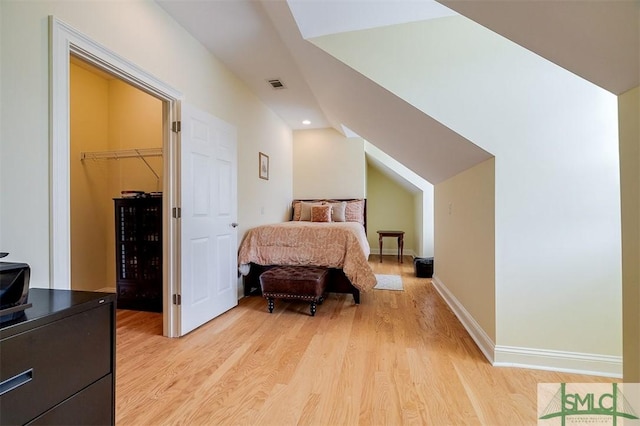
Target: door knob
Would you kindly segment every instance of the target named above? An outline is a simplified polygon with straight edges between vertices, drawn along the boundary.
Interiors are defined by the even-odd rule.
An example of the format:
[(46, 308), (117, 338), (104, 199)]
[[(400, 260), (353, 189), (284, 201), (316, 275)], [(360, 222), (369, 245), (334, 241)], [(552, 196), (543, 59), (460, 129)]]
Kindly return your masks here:
[(239, 224), (234, 222), (235, 223), (231, 223), (231, 226), (234, 228), (238, 227)]

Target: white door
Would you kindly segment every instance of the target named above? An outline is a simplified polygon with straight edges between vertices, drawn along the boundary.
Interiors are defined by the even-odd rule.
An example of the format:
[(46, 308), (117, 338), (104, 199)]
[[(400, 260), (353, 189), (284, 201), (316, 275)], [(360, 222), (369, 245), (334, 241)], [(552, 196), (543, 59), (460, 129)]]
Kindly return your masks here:
[(181, 217), (180, 227), (181, 267), (180, 280), (180, 336), (185, 334), (237, 305), (237, 194), (237, 146), (235, 128), (205, 112), (183, 103), (181, 113), (180, 158)]

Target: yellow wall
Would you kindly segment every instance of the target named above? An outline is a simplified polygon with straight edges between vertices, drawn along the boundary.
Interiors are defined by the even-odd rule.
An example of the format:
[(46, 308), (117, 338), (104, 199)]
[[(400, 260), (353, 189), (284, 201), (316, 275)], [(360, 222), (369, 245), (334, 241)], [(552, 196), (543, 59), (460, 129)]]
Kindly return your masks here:
[(384, 170), (394, 178), (401, 179), (408, 191), (414, 194), (414, 215), (415, 241), (413, 245), (413, 255), (417, 257), (433, 257), (434, 235), (434, 186), (430, 183), (374, 145), (365, 140), (365, 151), (368, 163), (373, 165), (379, 170)]
[(495, 159), (490, 159), (435, 186), (435, 237), (434, 278), (440, 281), (459, 301), (495, 344), (496, 340), (495, 262), (495, 192)]
[[(109, 86), (109, 150), (122, 150), (140, 148), (162, 148), (162, 133), (163, 127), (162, 105), (161, 101), (119, 80), (111, 80)], [(158, 179), (141, 159), (135, 158), (109, 161), (110, 173), (110, 189), (112, 197), (119, 197), (121, 190), (142, 190), (146, 192), (162, 191), (163, 165), (163, 157), (149, 157), (145, 159), (159, 177)]]
[(122, 190), (161, 191), (163, 157), (150, 157), (145, 159), (158, 175), (158, 180), (151, 170), (139, 158), (128, 158), (116, 160), (80, 160), (80, 153), (84, 151), (113, 151), (138, 148), (162, 148), (162, 103), (157, 99), (119, 80), (105, 78), (72, 63), (70, 80), (71, 94), (71, 213), (71, 255), (72, 279), (71, 288), (78, 290), (93, 290), (115, 287), (115, 257), (114, 236), (115, 232), (113, 198), (119, 198)]
[[(416, 199), (415, 195), (387, 177), (374, 167), (367, 165), (367, 217), (368, 239), (372, 253), (379, 253), (379, 244), (377, 230), (400, 230), (405, 232), (404, 239), (404, 254), (414, 254), (416, 250), (417, 231), (416, 226)], [(383, 238), (383, 254), (397, 254), (397, 238)]]
[(619, 96), (620, 148), (622, 226), (622, 236), (623, 296), (623, 377), (625, 382), (640, 382), (640, 127), (640, 88), (636, 88)]
[[(119, 80), (111, 80), (109, 86), (109, 150), (122, 150), (140, 148), (158, 148), (162, 147), (163, 114), (161, 101)], [(109, 173), (109, 202), (105, 231), (108, 244), (107, 257), (107, 287), (115, 287), (116, 274), (115, 263), (115, 223), (114, 208), (112, 199), (120, 197), (122, 190), (139, 190), (147, 192), (161, 192), (163, 175), (163, 157), (147, 157), (145, 159), (153, 171), (139, 158), (131, 158), (119, 160), (106, 160)]]
[(108, 81), (75, 65), (70, 66), (70, 122), (71, 138), (70, 142), (71, 226), (71, 272), (72, 288), (78, 290), (93, 290), (108, 286), (107, 271), (107, 259), (114, 256), (108, 252), (107, 234), (105, 230), (106, 223), (113, 216), (109, 213), (110, 201), (108, 187), (108, 168), (105, 162), (93, 162), (87, 165), (80, 160), (80, 152), (85, 151), (109, 150), (109, 114), (109, 86)]

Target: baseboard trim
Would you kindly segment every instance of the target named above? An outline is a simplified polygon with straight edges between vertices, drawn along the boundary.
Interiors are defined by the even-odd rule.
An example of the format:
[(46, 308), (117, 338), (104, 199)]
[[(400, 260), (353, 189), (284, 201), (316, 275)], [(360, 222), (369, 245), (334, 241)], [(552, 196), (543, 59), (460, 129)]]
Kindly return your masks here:
[(432, 283), (438, 292), (465, 328), (481, 351), (490, 363), (494, 365), (494, 358), (495, 344), (473, 317), (452, 293), (448, 289), (435, 274), (432, 279)]
[(496, 367), (512, 367), (533, 369), (616, 378), (622, 378), (622, 356), (616, 356), (530, 348), (496, 345), (465, 308), (435, 274), (431, 281), (438, 292), (462, 324), (489, 362)]
[[(397, 249), (383, 249), (383, 255), (386, 256), (396, 256), (399, 254), (398, 253)], [(416, 258), (414, 250), (410, 249), (406, 249), (404, 250), (403, 251), (403, 256), (409, 256), (413, 258)], [(376, 249), (372, 248), (370, 252), (371, 255), (379, 256), (380, 251), (376, 247)]]
[(517, 367), (569, 373), (582, 374), (615, 378), (622, 378), (622, 357), (597, 354), (579, 353), (574, 352), (527, 348), (497, 345), (495, 349), (495, 366), (506, 367)]
[(116, 288), (114, 287), (105, 287), (101, 288), (93, 291), (99, 292), (114, 293), (116, 293)]

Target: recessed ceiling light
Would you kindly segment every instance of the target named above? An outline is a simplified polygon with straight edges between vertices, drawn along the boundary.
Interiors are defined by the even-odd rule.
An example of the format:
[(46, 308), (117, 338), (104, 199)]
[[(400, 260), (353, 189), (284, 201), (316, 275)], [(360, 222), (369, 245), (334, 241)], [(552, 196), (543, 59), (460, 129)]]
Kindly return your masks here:
[(309, 120), (303, 120), (302, 123), (304, 125), (310, 125), (311, 123), (311, 121)]

